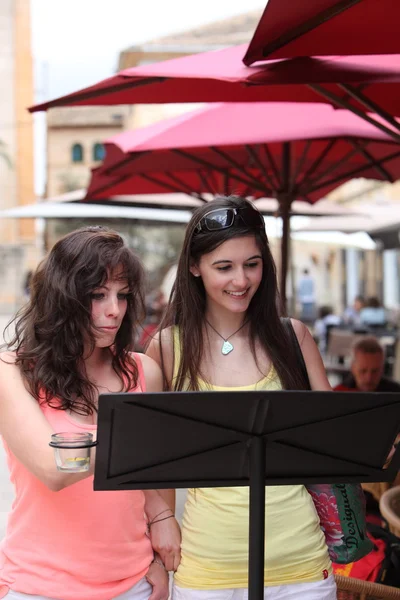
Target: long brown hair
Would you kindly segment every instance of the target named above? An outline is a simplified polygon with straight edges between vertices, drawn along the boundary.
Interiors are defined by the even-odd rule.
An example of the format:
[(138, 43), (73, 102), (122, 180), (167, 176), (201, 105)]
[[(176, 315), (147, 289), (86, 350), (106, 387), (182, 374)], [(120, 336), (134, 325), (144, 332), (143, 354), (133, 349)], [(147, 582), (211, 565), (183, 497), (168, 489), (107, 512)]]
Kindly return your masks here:
[(96, 387), (87, 377), (84, 362), (84, 351), (93, 351), (95, 347), (95, 331), (91, 315), (91, 294), (95, 289), (104, 285), (108, 278), (117, 274), (120, 280), (126, 280), (129, 288), (127, 310), (111, 351), (112, 367), (121, 380), (122, 388), (126, 391), (137, 386), (138, 368), (130, 353), (133, 348), (135, 330), (144, 313), (143, 286), (143, 270), (139, 260), (126, 245), (118, 233), (103, 227), (87, 227), (70, 233), (58, 241), (47, 256), (38, 267), (32, 278), (30, 299), (8, 326), (14, 323), (16, 332), (7, 346), (16, 351), (16, 362), (30, 392), (37, 400), (47, 402), (51, 407), (87, 415), (96, 410)]
[[(206, 294), (202, 279), (191, 274), (190, 267), (198, 263), (202, 255), (211, 252), (226, 241), (233, 238), (254, 235), (262, 256), (263, 264), (262, 280), (249, 306), (247, 315), (250, 326), (250, 346), (257, 365), (255, 346), (258, 339), (273, 364), (284, 389), (306, 389), (297, 361), (295, 349), (291, 344), (287, 333), (280, 320), (279, 303), (275, 265), (264, 229), (254, 229), (238, 222), (234, 227), (210, 232), (206, 231), (197, 232), (196, 228), (201, 219), (211, 210), (228, 207), (237, 209), (254, 206), (244, 198), (232, 196), (220, 196), (195, 211), (188, 225), (178, 265), (175, 283), (172, 290), (169, 304), (160, 329), (174, 325), (179, 328), (181, 358), (173, 388), (177, 390), (187, 389), (198, 390), (199, 367), (204, 352), (203, 326), (206, 306)], [(162, 336), (160, 334), (160, 344), (161, 360), (163, 366)]]

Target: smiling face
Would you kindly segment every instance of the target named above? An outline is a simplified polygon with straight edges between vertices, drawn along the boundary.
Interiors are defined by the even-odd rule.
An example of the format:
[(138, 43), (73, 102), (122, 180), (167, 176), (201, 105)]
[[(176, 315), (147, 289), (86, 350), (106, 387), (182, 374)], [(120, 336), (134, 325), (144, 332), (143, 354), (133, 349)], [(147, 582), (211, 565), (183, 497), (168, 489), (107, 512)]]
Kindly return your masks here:
[(262, 280), (263, 264), (261, 253), (254, 236), (237, 237), (227, 240), (211, 252), (203, 255), (198, 264), (191, 267), (191, 273), (202, 278), (207, 298), (207, 309), (213, 310), (222, 308), (235, 313), (243, 313), (247, 311), (248, 307)]
[(117, 273), (105, 282), (104, 286), (94, 289), (91, 295), (91, 312), (92, 320), (95, 330), (96, 347), (103, 348), (111, 346), (114, 342), (127, 310), (129, 290), (127, 280), (119, 279)]

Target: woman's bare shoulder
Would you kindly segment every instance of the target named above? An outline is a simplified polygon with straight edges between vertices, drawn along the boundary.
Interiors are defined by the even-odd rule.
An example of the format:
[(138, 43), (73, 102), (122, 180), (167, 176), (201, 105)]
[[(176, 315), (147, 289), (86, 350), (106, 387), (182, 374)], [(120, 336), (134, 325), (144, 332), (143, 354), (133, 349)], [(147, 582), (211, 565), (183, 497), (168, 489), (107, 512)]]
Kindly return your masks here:
[(308, 329), (304, 323), (296, 319), (292, 318), (290, 320), (297, 337), (300, 344), (301, 346), (304, 339), (309, 332)]
[(17, 355), (15, 351), (6, 350), (1, 352), (0, 353), (0, 368), (2, 368), (2, 365), (9, 366), (15, 366)]
[(153, 341), (159, 343), (160, 339), (162, 344), (173, 344), (174, 334), (174, 330), (175, 326), (169, 326), (157, 332), (153, 338)]
[(159, 363), (160, 349), (160, 340), (164, 357), (169, 355), (173, 353), (174, 337), (174, 326), (169, 326), (157, 332), (153, 337), (146, 350), (146, 355), (153, 357)]
[(146, 390), (155, 392), (162, 391), (163, 387), (162, 371), (160, 367), (154, 359), (144, 354), (140, 353), (135, 353), (136, 360), (138, 359), (141, 361), (143, 370), (144, 377), (146, 384)]

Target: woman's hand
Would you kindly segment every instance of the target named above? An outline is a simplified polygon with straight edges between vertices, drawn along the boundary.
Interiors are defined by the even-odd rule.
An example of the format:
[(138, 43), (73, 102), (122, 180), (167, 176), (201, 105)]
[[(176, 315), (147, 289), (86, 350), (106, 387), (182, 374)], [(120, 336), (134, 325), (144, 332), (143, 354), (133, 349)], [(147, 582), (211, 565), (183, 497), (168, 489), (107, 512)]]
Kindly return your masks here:
[(180, 544), (181, 546), (181, 536), (179, 524), (171, 512), (168, 518), (168, 513), (166, 513), (167, 518), (161, 518), (160, 520), (149, 524), (149, 535), (153, 549), (160, 557), (167, 571), (176, 571), (179, 565), (181, 557)]
[(157, 562), (152, 562), (146, 575), (147, 580), (153, 588), (151, 596), (150, 595), (149, 600), (168, 600), (169, 596), (169, 581), (168, 574), (164, 567)]

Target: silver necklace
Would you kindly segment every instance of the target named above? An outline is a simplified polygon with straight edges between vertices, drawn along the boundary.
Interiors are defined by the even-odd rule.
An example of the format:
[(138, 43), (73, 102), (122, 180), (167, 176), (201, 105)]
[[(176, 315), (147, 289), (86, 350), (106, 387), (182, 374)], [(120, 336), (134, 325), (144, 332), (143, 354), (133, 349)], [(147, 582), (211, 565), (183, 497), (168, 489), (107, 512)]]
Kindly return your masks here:
[(237, 333), (246, 325), (248, 321), (246, 321), (234, 332), (229, 336), (225, 338), (211, 325), (207, 319), (206, 318), (206, 322), (209, 326), (223, 341), (224, 342), (221, 349), (221, 353), (224, 355), (227, 355), (234, 350), (234, 347), (229, 340), (231, 338)]

